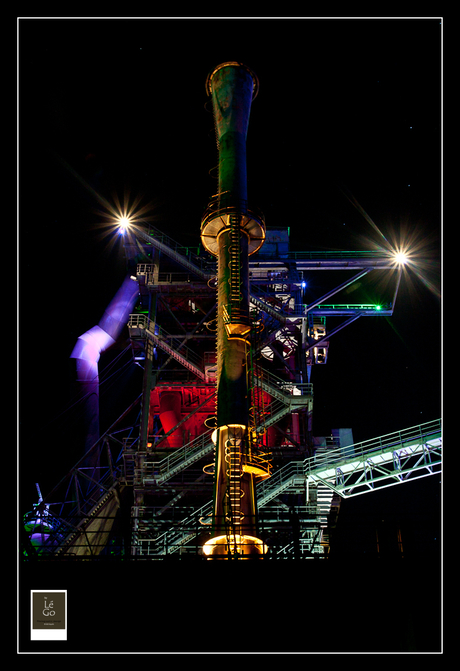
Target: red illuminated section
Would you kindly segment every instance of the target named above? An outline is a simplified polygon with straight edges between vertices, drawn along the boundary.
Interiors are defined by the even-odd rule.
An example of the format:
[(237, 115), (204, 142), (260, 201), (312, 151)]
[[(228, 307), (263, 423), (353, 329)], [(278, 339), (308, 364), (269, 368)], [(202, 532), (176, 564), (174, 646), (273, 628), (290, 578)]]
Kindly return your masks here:
[(165, 383), (159, 385), (151, 391), (148, 435), (149, 439), (148, 447), (161, 450), (177, 449), (187, 444), (213, 427), (215, 420), (216, 405), (215, 400), (215, 384), (205, 385), (199, 384), (173, 385)]

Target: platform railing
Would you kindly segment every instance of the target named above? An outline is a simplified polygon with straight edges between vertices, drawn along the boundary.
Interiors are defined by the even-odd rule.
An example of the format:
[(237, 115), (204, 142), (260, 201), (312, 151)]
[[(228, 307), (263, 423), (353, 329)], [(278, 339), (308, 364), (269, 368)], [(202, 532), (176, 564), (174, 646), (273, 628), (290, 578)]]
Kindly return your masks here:
[(412, 443), (416, 444), (420, 444), (430, 439), (430, 437), (438, 437), (441, 435), (442, 425), (441, 419), (432, 420), (432, 421), (403, 430), (397, 431), (351, 445), (344, 448), (329, 451), (322, 453), (318, 459), (311, 457), (308, 464), (306, 464), (306, 468), (310, 470), (324, 468), (335, 465), (339, 461), (344, 461), (344, 456), (343, 449), (345, 449), (350, 461), (363, 460), (376, 455), (386, 453), (394, 449), (406, 446)]
[(143, 462), (142, 475), (144, 484), (148, 484), (149, 481), (156, 483), (163, 482), (181, 470), (208, 453), (215, 447), (211, 439), (212, 429), (209, 429), (184, 446), (177, 448), (164, 458), (158, 461), (147, 459)]
[[(394, 454), (411, 459), (415, 452), (407, 448), (412, 446), (418, 450), (419, 463), (407, 465), (406, 475), (415, 469), (422, 470), (427, 474), (439, 472), (441, 445), (436, 445), (435, 459), (431, 462), (428, 455), (423, 452), (423, 445), (430, 441), (437, 441), (441, 436), (441, 420), (438, 419), (400, 431), (398, 431), (352, 445), (325, 451), (301, 461), (292, 461), (273, 473), (271, 477), (257, 485), (257, 495), (261, 505), (267, 503), (284, 490), (298, 482), (318, 482), (335, 489), (338, 477), (347, 464), (351, 465), (353, 476), (366, 474), (366, 470), (374, 466), (378, 470), (379, 464), (372, 464), (372, 457), (387, 455), (391, 465), (390, 470), (381, 472), (382, 480), (394, 479), (394, 483), (399, 475), (403, 476), (403, 470), (396, 463), (394, 469), (392, 462)], [(341, 494), (351, 496), (357, 483), (350, 483), (349, 487), (342, 489)], [(403, 453), (407, 449), (407, 456)]]
[[(405, 481), (413, 466), (405, 470), (403, 465), (392, 461), (394, 454), (402, 460), (406, 452), (409, 459), (413, 454), (418, 460), (415, 468), (424, 470), (423, 476), (439, 473), (441, 462), (442, 436), (442, 421), (438, 419), (423, 424), (380, 436), (376, 438), (318, 454), (303, 460), (290, 462), (257, 485), (257, 497), (260, 509), (289, 487), (298, 487), (299, 491), (303, 490), (308, 482), (323, 484), (340, 493), (340, 483), (336, 478), (341, 471), (346, 478), (346, 466), (352, 466), (354, 475), (359, 471), (364, 493), (373, 489), (374, 480), (366, 478), (373, 466), (377, 472), (377, 478), (390, 479), (392, 484)], [(163, 553), (161, 547), (175, 551), (189, 541), (193, 536), (183, 531), (191, 526), (202, 529), (212, 510), (212, 502), (209, 502), (154, 539), (155, 553)], [(48, 520), (52, 520), (50, 538), (47, 544), (51, 550), (53, 546), (52, 537), (60, 537), (78, 527), (81, 516), (90, 516), (90, 509), (97, 502), (90, 495), (83, 504), (74, 493), (66, 504), (70, 504), (73, 510), (63, 517), (62, 503), (58, 505), (57, 515), (53, 514), (56, 504), (44, 504), (49, 506)], [(103, 498), (109, 495), (111, 487), (116, 485), (117, 469), (111, 469), (110, 481), (97, 488), (98, 496)], [(379, 476), (379, 455), (389, 466), (389, 471), (382, 470)], [(341, 495), (352, 495), (351, 490), (356, 487), (356, 482), (348, 485), (348, 491)], [(73, 469), (70, 478), (75, 482), (77, 470)], [(184, 455), (178, 453), (177, 457), (179, 461)], [(208, 439), (202, 435), (203, 443)], [(132, 514), (136, 518), (136, 507)]]

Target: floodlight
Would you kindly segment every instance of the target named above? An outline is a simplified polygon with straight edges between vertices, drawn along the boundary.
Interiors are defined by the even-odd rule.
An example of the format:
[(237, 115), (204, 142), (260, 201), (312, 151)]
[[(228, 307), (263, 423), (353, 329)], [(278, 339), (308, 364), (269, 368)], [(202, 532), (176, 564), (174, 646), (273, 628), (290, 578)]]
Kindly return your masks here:
[(394, 253), (394, 258), (395, 262), (399, 265), (403, 265), (407, 262), (408, 258), (406, 253), (402, 251), (399, 251)]

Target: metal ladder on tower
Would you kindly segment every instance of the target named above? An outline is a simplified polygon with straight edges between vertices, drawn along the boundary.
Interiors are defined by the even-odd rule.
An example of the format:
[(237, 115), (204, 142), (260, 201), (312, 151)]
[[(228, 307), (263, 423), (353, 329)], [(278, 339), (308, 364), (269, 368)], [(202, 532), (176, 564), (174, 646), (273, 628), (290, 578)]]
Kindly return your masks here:
[[(241, 507), (241, 496), (242, 498), (241, 483), (242, 470), (241, 463), (242, 458), (241, 449), (241, 444), (242, 440), (241, 436), (230, 436), (226, 442), (225, 451), (225, 460), (227, 465), (228, 488), (226, 495), (228, 502), (228, 507), (225, 522), (229, 551), (237, 553), (236, 537), (240, 533), (242, 520)], [(233, 550), (231, 549), (233, 543)]]
[(229, 267), (230, 265), (230, 321), (240, 323), (241, 319), (241, 298), (242, 300), (241, 287), (240, 258), (240, 239), (239, 216), (236, 214), (229, 214), (230, 232), (230, 239), (231, 243), (229, 248), (230, 260)]

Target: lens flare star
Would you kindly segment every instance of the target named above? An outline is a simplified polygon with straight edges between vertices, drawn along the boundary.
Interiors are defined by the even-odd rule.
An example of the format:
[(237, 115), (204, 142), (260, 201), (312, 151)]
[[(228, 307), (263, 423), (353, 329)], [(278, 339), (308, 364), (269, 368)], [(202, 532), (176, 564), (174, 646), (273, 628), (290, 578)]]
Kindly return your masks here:
[(119, 218), (118, 222), (119, 228), (119, 232), (122, 236), (126, 233), (129, 228), (131, 221), (129, 217), (124, 216), (120, 218)]
[(437, 231), (431, 231), (427, 233), (423, 221), (411, 222), (405, 220), (399, 221), (397, 228), (395, 222), (385, 222), (385, 234), (381, 229), (358, 202), (355, 197), (343, 188), (342, 192), (370, 226), (369, 234), (360, 236), (360, 241), (366, 248), (381, 252), (383, 256), (388, 256), (398, 274), (398, 283), (403, 276), (408, 289), (413, 293), (417, 293), (416, 283), (412, 280), (416, 277), (435, 297), (440, 298), (440, 264), (439, 241)]
[(405, 265), (408, 261), (408, 257), (406, 253), (402, 251), (398, 251), (394, 252), (394, 258), (395, 262), (399, 265)]
[(154, 219), (152, 203), (141, 204), (141, 197), (131, 198), (129, 193), (125, 192), (122, 201), (116, 193), (112, 195), (111, 201), (105, 199), (101, 202), (104, 209), (96, 211), (99, 218), (98, 226), (102, 231), (102, 236), (107, 239), (108, 248), (111, 248), (117, 244), (117, 240), (122, 239), (126, 254), (128, 249), (134, 253), (136, 232)]

